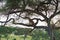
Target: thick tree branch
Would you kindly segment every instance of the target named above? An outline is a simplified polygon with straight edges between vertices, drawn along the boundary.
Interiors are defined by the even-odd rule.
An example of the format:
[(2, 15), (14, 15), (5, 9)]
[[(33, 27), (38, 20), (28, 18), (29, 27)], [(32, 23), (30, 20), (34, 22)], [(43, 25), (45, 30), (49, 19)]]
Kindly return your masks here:
[(34, 10), (25, 9), (25, 10), (13, 11), (12, 11), (8, 14), (11, 14), (21, 12), (28, 12), (35, 13), (39, 15), (40, 15), (46, 19), (48, 19), (43, 13), (39, 12), (38, 12)]
[[(34, 25), (29, 25), (22, 23), (15, 23), (15, 22), (14, 18), (10, 18), (9, 20), (5, 21), (0, 21), (2, 23), (7, 23), (12, 20), (14, 21), (11, 23), (15, 24), (22, 25), (30, 27), (41, 27), (39, 26), (35, 26), (37, 25), (32, 26)], [(41, 28), (43, 27), (42, 25)]]
[(56, 0), (57, 2), (56, 3), (55, 10), (51, 16), (50, 19), (51, 19), (58, 14), (60, 13), (58, 11), (57, 13), (58, 7), (58, 0)]
[(55, 16), (59, 14), (60, 14), (60, 11), (58, 11), (58, 12), (52, 15), (51, 15), (50, 19), (51, 19)]

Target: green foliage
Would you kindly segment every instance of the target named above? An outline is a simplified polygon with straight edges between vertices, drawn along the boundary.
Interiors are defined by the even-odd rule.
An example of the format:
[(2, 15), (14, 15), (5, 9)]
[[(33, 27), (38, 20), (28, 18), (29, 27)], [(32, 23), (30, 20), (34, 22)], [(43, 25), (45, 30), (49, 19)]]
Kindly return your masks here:
[[(17, 40), (19, 40), (19, 38), (22, 40), (24, 39), (24, 36), (21, 36), (21, 35), (24, 35), (25, 33), (29, 33), (29, 34), (27, 34), (28, 35), (26, 38), (26, 40), (50, 40), (49, 36), (47, 33), (44, 29), (41, 30), (41, 29), (36, 29), (32, 33), (29, 33), (29, 32), (31, 29), (24, 29), (24, 28), (4, 27), (4, 26), (0, 26), (0, 35), (2, 38), (6, 38), (6, 39), (9, 38), (9, 40), (16, 38)], [(60, 40), (60, 30), (56, 30), (54, 32), (55, 33), (56, 40)], [(16, 32), (13, 35), (12, 32)], [(4, 35), (4, 37), (2, 35)], [(30, 36), (29, 35), (30, 35)], [(18, 37), (17, 36), (18, 36)], [(20, 36), (20, 37), (19, 36)], [(29, 37), (28, 36), (29, 36)], [(16, 37), (17, 37), (17, 38)], [(5, 40), (5, 39), (4, 39)]]
[(30, 29), (19, 28), (13, 27), (8, 27), (0, 26), (0, 34), (5, 34), (3, 35), (15, 33), (13, 34), (17, 35), (22, 35), (29, 32), (29, 30), (32, 30)]
[(15, 35), (22, 35), (29, 32), (29, 30), (30, 30), (32, 29), (28, 29), (20, 28), (21, 29), (16, 29)]
[(55, 39), (58, 40), (60, 40), (60, 29), (54, 31), (55, 35)]
[(32, 34), (32, 40), (49, 40), (49, 37), (46, 31), (38, 29), (37, 29), (33, 31)]
[[(44, 5), (40, 3), (44, 2), (40, 0), (4, 0), (6, 1), (6, 5), (5, 3), (4, 8), (3, 7), (0, 11), (6, 11), (4, 10), (14, 9), (19, 9), (24, 10), (25, 9), (27, 5), (32, 8), (36, 8), (39, 4)], [(29, 12), (29, 14), (30, 14), (30, 13)], [(3, 10), (2, 10), (2, 9), (3, 9)]]
[(10, 9), (14, 9), (19, 7), (19, 2), (22, 0), (6, 0), (6, 6)]
[(11, 34), (15, 29), (16, 28), (10, 27), (6, 27), (0, 26), (0, 34)]
[(11, 9), (21, 8), (19, 7), (24, 8), (28, 5), (31, 6), (35, 6), (39, 4), (41, 1), (39, 0), (6, 0), (6, 8)]

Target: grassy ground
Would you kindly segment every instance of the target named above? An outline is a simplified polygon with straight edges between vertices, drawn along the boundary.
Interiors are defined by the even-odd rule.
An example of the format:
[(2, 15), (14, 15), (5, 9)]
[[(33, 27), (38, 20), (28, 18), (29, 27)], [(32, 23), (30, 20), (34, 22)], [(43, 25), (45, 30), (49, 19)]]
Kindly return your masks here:
[[(0, 39), (3, 40), (8, 40), (6, 39), (11, 40), (15, 39), (18, 40), (24, 40), (24, 37), (23, 35), (17, 36), (19, 35), (9, 35), (8, 37), (4, 37)], [(26, 40), (31, 40), (31, 36), (27, 36), (25, 39)]]

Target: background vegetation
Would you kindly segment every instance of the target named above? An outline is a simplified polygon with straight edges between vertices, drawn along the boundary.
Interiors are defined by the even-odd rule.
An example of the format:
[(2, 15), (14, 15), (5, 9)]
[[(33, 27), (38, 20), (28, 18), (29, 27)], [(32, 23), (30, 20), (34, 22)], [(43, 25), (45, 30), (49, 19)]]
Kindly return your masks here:
[[(20, 40), (50, 40), (50, 38), (46, 30), (44, 29), (36, 29), (32, 32), (28, 32), (32, 29), (19, 28), (11, 27), (6, 27), (0, 26), (0, 40), (15, 40), (13, 39)], [(55, 34), (56, 40), (60, 40), (60, 29), (58, 30), (53, 31), (55, 32)]]

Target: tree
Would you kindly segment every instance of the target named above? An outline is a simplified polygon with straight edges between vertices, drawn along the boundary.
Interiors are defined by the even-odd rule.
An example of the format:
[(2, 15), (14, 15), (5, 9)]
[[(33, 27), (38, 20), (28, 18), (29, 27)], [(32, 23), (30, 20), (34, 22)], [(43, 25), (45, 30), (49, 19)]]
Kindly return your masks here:
[[(53, 31), (55, 27), (53, 27), (51, 26), (51, 23), (50, 23), (51, 21), (56, 15), (60, 14), (59, 2), (60, 3), (60, 1), (59, 0), (6, 0), (6, 4), (4, 8), (5, 8), (5, 10), (7, 13), (5, 13), (5, 17), (7, 15), (7, 18), (6, 21), (0, 21), (1, 23), (4, 23), (4, 27), (9, 21), (14, 20), (12, 21), (13, 24), (19, 24), (19, 25), (28, 26), (28, 27), (33, 27), (34, 29), (32, 29), (30, 32), (33, 31), (35, 28), (44, 28), (44, 29), (47, 29), (48, 33), (50, 35), (51, 40), (55, 40), (54, 34)], [(40, 26), (39, 25), (37, 26), (38, 23), (39, 23), (40, 20), (41, 22), (46, 22), (47, 23), (47, 26)], [(17, 22), (17, 23), (15, 21), (17, 21), (18, 20), (21, 19), (21, 18), (25, 20), (28, 20), (28, 23), (21, 22), (19, 23)], [(11, 18), (9, 19), (9, 17), (11, 14), (16, 14), (17, 15), (17, 19)], [(43, 17), (43, 19), (41, 19), (41, 16)], [(39, 18), (37, 18), (37, 16), (39, 16)], [(36, 16), (36, 17), (33, 17), (33, 16)], [(19, 13), (18, 15), (17, 13)], [(28, 7), (30, 7), (28, 8)], [(34, 20), (36, 20), (34, 21)], [(32, 18), (33, 17), (33, 18)], [(36, 21), (36, 22), (35, 22)], [(56, 28), (57, 28), (57, 27)]]

